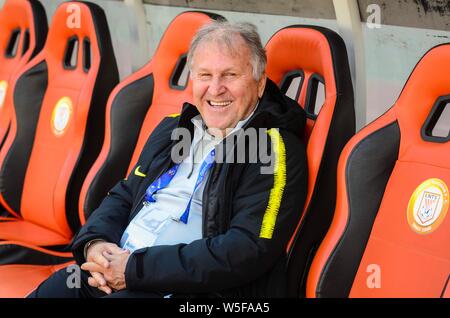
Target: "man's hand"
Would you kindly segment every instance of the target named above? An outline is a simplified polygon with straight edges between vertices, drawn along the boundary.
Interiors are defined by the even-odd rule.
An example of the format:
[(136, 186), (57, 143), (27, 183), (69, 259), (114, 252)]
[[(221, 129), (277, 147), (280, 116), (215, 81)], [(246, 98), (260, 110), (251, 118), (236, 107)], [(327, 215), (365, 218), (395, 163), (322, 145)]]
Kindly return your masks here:
[(83, 263), (81, 269), (89, 271), (92, 277), (88, 277), (88, 283), (90, 286), (98, 288), (107, 294), (111, 294), (112, 290), (104, 276), (104, 272), (110, 267), (110, 263), (109, 259), (104, 256), (107, 255), (110, 257), (110, 255), (123, 254), (127, 252), (130, 253), (127, 251), (122, 249), (115, 244), (103, 241), (99, 241), (92, 244), (88, 249), (86, 253), (86, 258), (87, 262), (84, 264), (96, 264), (99, 266), (98, 269), (102, 268), (102, 270), (95, 270), (93, 271), (89, 269), (91, 267), (85, 268)]
[(86, 252), (86, 262), (93, 262), (106, 268), (109, 266), (109, 261), (103, 255), (104, 251), (110, 254), (119, 254), (124, 252), (125, 250), (122, 249), (117, 245), (113, 243), (109, 243), (104, 241), (99, 241), (93, 243)]
[(125, 275), (125, 271), (126, 265), (130, 256), (130, 251), (120, 249), (120, 252), (116, 252), (112, 253), (106, 250), (103, 251), (102, 256), (108, 263), (107, 267), (101, 265), (95, 262), (86, 262), (80, 267), (84, 270), (91, 272), (93, 277), (88, 280), (89, 285), (96, 287), (108, 294), (109, 294), (114, 290), (121, 290), (126, 288)]

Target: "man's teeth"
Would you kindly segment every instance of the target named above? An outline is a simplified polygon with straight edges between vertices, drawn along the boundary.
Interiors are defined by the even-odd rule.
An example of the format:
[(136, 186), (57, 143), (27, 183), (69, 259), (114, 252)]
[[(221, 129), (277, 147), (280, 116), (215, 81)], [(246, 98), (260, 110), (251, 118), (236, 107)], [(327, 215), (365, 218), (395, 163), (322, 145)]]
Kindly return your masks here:
[(209, 101), (209, 102), (211, 106), (220, 107), (224, 107), (229, 105), (233, 102), (230, 101), (218, 102), (213, 101)]

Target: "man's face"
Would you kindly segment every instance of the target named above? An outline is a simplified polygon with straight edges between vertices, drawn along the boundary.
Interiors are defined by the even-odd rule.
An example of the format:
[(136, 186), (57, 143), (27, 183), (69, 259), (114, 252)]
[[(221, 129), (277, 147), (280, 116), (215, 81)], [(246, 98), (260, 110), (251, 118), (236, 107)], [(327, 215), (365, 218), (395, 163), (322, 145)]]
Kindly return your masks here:
[(191, 71), (191, 76), (193, 83), (193, 92), (194, 102), (210, 132), (216, 136), (225, 134), (227, 128), (234, 128), (238, 122), (251, 114), (258, 100), (262, 96), (266, 80), (265, 74), (258, 82), (253, 78), (250, 49), (239, 36), (234, 41), (234, 55), (226, 46), (213, 41), (201, 43), (194, 52)]

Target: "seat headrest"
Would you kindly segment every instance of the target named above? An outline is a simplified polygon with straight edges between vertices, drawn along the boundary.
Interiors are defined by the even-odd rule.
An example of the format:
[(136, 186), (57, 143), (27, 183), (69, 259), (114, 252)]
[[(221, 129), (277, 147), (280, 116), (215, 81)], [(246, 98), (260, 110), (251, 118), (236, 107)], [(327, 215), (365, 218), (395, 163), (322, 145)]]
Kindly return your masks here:
[(78, 48), (77, 53), (76, 69), (79, 71), (87, 67), (83, 59), (86, 57), (90, 59), (88, 67), (97, 69), (102, 58), (113, 52), (110, 34), (105, 14), (98, 6), (88, 2), (71, 1), (61, 4), (54, 14), (44, 50), (49, 52), (46, 56), (46, 61), (58, 70), (70, 69), (67, 59), (68, 50)]
[(282, 29), (274, 34), (267, 44), (266, 49), (269, 62), (267, 72), (273, 81), (280, 83), (285, 75), (293, 70), (302, 70), (306, 75), (317, 74), (324, 78), (327, 98), (336, 95), (341, 89), (338, 74), (340, 74), (340, 65), (347, 65), (348, 62), (340, 63), (343, 57), (338, 55), (341, 50), (345, 48), (343, 41), (336, 33), (328, 29), (315, 26), (299, 25), (295, 25)]
[(450, 167), (450, 163), (447, 159), (444, 153), (448, 153), (449, 143), (444, 140), (433, 140), (424, 135), (424, 130), (427, 121), (432, 113), (436, 113), (437, 107), (441, 106), (441, 111), (445, 105), (450, 102), (450, 44), (446, 43), (433, 48), (424, 55), (411, 74), (394, 106), (394, 110), (398, 121), (401, 133), (401, 137), (399, 157), (403, 160), (410, 160), (443, 167)]
[[(293, 82), (294, 78), (301, 78), (295, 99), (305, 110), (308, 116), (307, 126), (305, 130), (305, 141), (310, 142), (317, 143), (317, 138), (322, 139), (326, 134), (331, 122), (336, 117), (335, 108), (345, 113), (344, 120), (349, 122), (353, 112), (353, 90), (346, 47), (342, 38), (335, 32), (326, 28), (307, 25), (293, 25), (276, 32), (268, 42), (266, 48), (268, 61), (266, 70), (269, 77), (279, 85), (282, 91), (286, 92)], [(317, 98), (319, 83), (323, 83), (323, 105), (317, 104)], [(321, 106), (318, 110), (317, 106)]]
[(26, 55), (26, 59), (28, 60), (39, 52), (44, 45), (48, 31), (47, 20), (45, 10), (40, 2), (33, 0), (7, 0), (0, 11), (0, 51), (3, 57), (7, 54), (8, 46), (11, 45), (11, 41), (15, 36), (19, 42), (17, 48), (17, 53), (8, 57), (18, 59)]

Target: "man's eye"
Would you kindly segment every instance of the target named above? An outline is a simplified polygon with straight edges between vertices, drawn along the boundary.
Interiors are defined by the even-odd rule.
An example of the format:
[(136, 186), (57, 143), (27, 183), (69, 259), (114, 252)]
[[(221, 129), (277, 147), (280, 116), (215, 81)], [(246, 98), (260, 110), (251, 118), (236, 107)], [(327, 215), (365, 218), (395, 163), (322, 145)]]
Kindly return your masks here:
[(207, 79), (211, 78), (211, 74), (205, 73), (201, 73), (197, 76), (201, 79)]
[(225, 73), (225, 76), (229, 78), (232, 78), (237, 76), (237, 74), (232, 72), (228, 72), (230, 73)]

